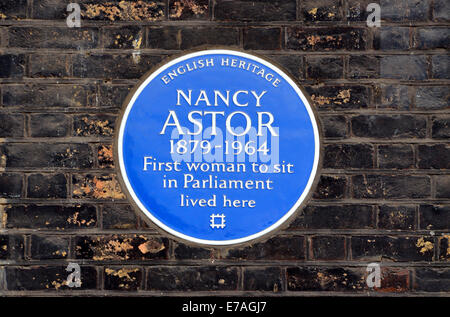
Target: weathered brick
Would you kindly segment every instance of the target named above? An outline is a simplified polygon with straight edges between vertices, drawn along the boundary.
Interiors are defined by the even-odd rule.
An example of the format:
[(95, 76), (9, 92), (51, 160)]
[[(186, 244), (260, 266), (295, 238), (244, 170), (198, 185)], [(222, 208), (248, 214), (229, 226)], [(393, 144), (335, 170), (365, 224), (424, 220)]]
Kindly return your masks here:
[(147, 289), (150, 290), (173, 291), (201, 291), (236, 290), (238, 286), (238, 272), (236, 268), (223, 266), (219, 267), (214, 267), (208, 266), (206, 267), (153, 267), (148, 270), (147, 279)]
[(3, 55), (0, 55), (0, 78), (23, 78), (25, 71), (25, 64), (26, 62), (24, 54), (7, 54)]
[(1, 173), (0, 176), (0, 197), (3, 198), (17, 198), (21, 197), (22, 193), (23, 179), (22, 175), (18, 174), (6, 173)]
[(101, 107), (106, 107), (121, 108), (123, 103), (124, 102), (132, 87), (127, 85), (101, 85), (100, 88), (100, 94), (98, 97), (98, 105)]
[(430, 3), (429, 5), (429, 0), (380, 0), (381, 11), (381, 15), (383, 20), (392, 21), (426, 21), (429, 14)]
[(96, 48), (99, 44), (99, 30), (96, 28), (90, 28), (86, 27), (80, 28), (56, 27), (12, 27), (8, 29), (9, 42), (8, 47), (35, 48), (85, 49)]
[(343, 59), (340, 57), (307, 57), (306, 61), (307, 65), (306, 72), (307, 78), (312, 79), (336, 79), (343, 78)]
[(409, 95), (407, 86), (391, 84), (387, 85), (382, 84), (375, 89), (375, 95), (374, 97), (377, 108), (384, 109), (401, 109), (399, 110), (409, 109), (411, 105), (411, 98)]
[(67, 144), (53, 144), (31, 143), (15, 144), (11, 143), (0, 146), (0, 156), (4, 156), (5, 167), (51, 167), (74, 168), (83, 168), (92, 167), (93, 163), (91, 151), (90, 150), (88, 144), (79, 144), (75, 143)]
[(356, 260), (373, 261), (380, 261), (384, 259), (389, 259), (395, 261), (405, 262), (420, 261), (432, 261), (433, 257), (434, 241), (432, 237), (400, 237), (378, 236), (353, 236), (351, 239), (351, 245), (352, 259)]
[(146, 43), (149, 48), (171, 49), (174, 50), (179, 49), (181, 44), (181, 28), (172, 26), (168, 27), (152, 27), (147, 28), (147, 39)]
[(369, 103), (369, 88), (362, 86), (321, 86), (313, 87), (307, 86), (305, 87), (312, 100), (316, 105), (319, 110), (325, 109), (328, 110), (351, 109), (367, 108)]
[(1, 1), (0, 4), (0, 20), (4, 20), (4, 19), (8, 20), (12, 19), (16, 20), (17, 19), (23, 19), (26, 17), (27, 1), (28, 0), (19, 0), (11, 1), (5, 0), (7, 1)]
[(320, 116), (321, 125), (325, 138), (336, 139), (342, 139), (348, 137), (348, 124), (346, 116), (335, 115), (330, 116)]
[(323, 206), (309, 205), (304, 209), (302, 211), (298, 217), (290, 224), (289, 229), (368, 229), (374, 227), (374, 215), (372, 206), (368, 205), (343, 205), (327, 205)]
[(169, 0), (169, 20), (196, 20), (200, 19), (203, 20), (209, 18), (209, 0)]
[(441, 169), (450, 169), (450, 145), (446, 144), (438, 144), (434, 145), (418, 145), (418, 160), (417, 164), (419, 168), (423, 168), (428, 169), (426, 168)]
[(311, 251), (310, 256), (312, 260), (345, 260), (345, 238), (336, 236), (316, 236), (311, 238)]
[(19, 114), (5, 114), (1, 113), (0, 116), (0, 123), (1, 121), (0, 130), (0, 137), (4, 138), (5, 137), (23, 137), (24, 135), (24, 119), (23, 115)]
[(89, 205), (63, 206), (57, 205), (10, 205), (5, 207), (6, 227), (11, 229), (15, 228), (20, 229), (55, 229), (60, 230), (71, 229), (75, 229), (79, 230), (93, 228), (97, 227), (97, 222), (96, 207)]
[(44, 174), (32, 174), (27, 177), (28, 180), (27, 195), (28, 198), (67, 198), (67, 180), (65, 175), (63, 174), (48, 175)]
[(439, 176), (435, 176), (436, 196), (436, 198), (450, 198), (450, 179), (449, 175), (437, 175)]
[(278, 63), (287, 70), (288, 74), (289, 73), (297, 80), (305, 78), (304, 77), (303, 71), (304, 65), (302, 56), (298, 55), (267, 55), (268, 57), (277, 63)]
[(125, 199), (125, 195), (121, 190), (120, 185), (115, 175), (111, 174), (102, 174), (98, 175), (89, 174), (85, 175), (72, 175), (72, 193), (74, 198), (82, 198), (105, 199), (114, 199), (120, 200)]
[(32, 137), (64, 137), (69, 135), (70, 127), (71, 124), (70, 119), (67, 115), (61, 114), (31, 114), (30, 117), (30, 133)]
[(57, 78), (70, 77), (72, 72), (72, 61), (70, 55), (54, 54), (33, 54), (30, 58), (30, 76), (36, 78), (44, 78), (55, 77)]
[(450, 205), (420, 205), (419, 213), (420, 215), (420, 228), (427, 230), (450, 230)]
[(416, 48), (421, 49), (436, 49), (441, 48), (448, 49), (450, 46), (450, 28), (446, 27), (429, 27), (425, 28), (417, 28), (414, 38), (414, 44)]
[(257, 1), (245, 0), (226, 0), (224, 1), (215, 1), (214, 14), (215, 20), (228, 21), (287, 21), (296, 19), (296, 0), (284, 0), (280, 1), (264, 0)]
[(448, 234), (442, 234), (444, 235), (438, 238), (439, 244), (439, 260), (448, 261), (450, 260), (450, 235)]
[(416, 217), (415, 216), (415, 207), (411, 206), (400, 206), (380, 205), (378, 212), (378, 226), (380, 229), (395, 230), (414, 230), (415, 228)]
[(229, 249), (225, 258), (231, 259), (244, 260), (265, 260), (269, 259), (274, 260), (301, 260), (305, 258), (304, 236), (290, 236), (288, 237), (276, 237), (260, 243), (240, 249)]
[(106, 267), (104, 277), (105, 275), (105, 290), (118, 290), (135, 291), (141, 288), (143, 275), (142, 269), (135, 267)]
[(433, 16), (434, 20), (439, 21), (450, 21), (450, 3), (446, 0), (434, 0), (433, 7)]
[(304, 1), (303, 0), (302, 11), (301, 11), (304, 21), (310, 22), (321, 21), (340, 21), (343, 17), (340, 8), (341, 8), (341, 4), (339, 0), (308, 0)]
[(368, 137), (384, 139), (415, 138), (424, 138), (426, 135), (426, 119), (424, 116), (410, 115), (360, 115), (352, 118), (351, 123), (353, 134), (357, 137)]
[(140, 235), (112, 235), (110, 236), (80, 236), (76, 237), (75, 246), (75, 257), (78, 259), (91, 259), (97, 261), (116, 261), (135, 260), (166, 259), (168, 256), (168, 240), (155, 237)]
[(287, 48), (290, 49), (306, 51), (323, 51), (346, 50), (364, 50), (368, 47), (367, 40), (367, 31), (363, 29), (346, 27), (328, 28), (321, 29), (319, 28), (311, 28), (289, 27), (287, 29)]
[(449, 104), (450, 96), (450, 91), (447, 86), (441, 86), (425, 87), (421, 86), (423, 87), (418, 87), (416, 91), (415, 98), (416, 107), (420, 109), (428, 109), (432, 110), (445, 109), (450, 109), (450, 102)]
[(439, 79), (450, 79), (450, 56), (448, 55), (434, 55), (436, 56), (432, 56), (432, 67), (431, 71), (432, 75), (432, 78)]
[(24, 258), (24, 236), (18, 235), (8, 234), (10, 235), (0, 235), (0, 260), (19, 260)]
[(97, 149), (98, 157), (97, 155), (98, 164), (100, 168), (114, 168), (114, 162), (112, 146), (110, 145), (99, 145)]
[(243, 34), (243, 41), (244, 49), (253, 50), (280, 50), (282, 46), (282, 29), (278, 27), (266, 28), (260, 28), (252, 27), (244, 29)]
[(377, 28), (374, 35), (374, 49), (381, 50), (408, 50), (410, 46), (410, 29), (407, 27), (398, 27), (384, 26), (381, 28)]
[(67, 237), (55, 236), (41, 236), (33, 235), (31, 238), (31, 258), (37, 260), (60, 259), (64, 259), (68, 257), (69, 247), (69, 240)]
[(357, 55), (355, 56), (350, 56), (348, 66), (349, 70), (348, 71), (348, 77), (356, 79), (371, 78), (379, 78), (380, 72), (380, 56)]
[(368, 199), (375, 198), (391, 199), (402, 198), (425, 198), (430, 196), (431, 184), (430, 180), (428, 176), (410, 176), (398, 175), (394, 176), (388, 175), (357, 175), (352, 177), (353, 189), (353, 197), (356, 198)]
[(409, 291), (411, 287), (410, 284), (410, 270), (406, 268), (398, 268), (380, 267), (381, 274), (380, 279), (380, 284), (381, 284), (379, 288), (375, 286), (373, 289), (378, 292), (394, 293), (405, 292)]
[(446, 292), (450, 291), (450, 270), (448, 267), (440, 268), (421, 268), (423, 267), (415, 269), (414, 289), (418, 291), (433, 292)]
[(416, 55), (395, 55), (391, 56), (384, 56), (380, 57), (380, 74), (381, 78), (393, 79), (414, 80), (423, 80), (427, 79), (428, 60), (426, 56)]
[(79, 115), (74, 117), (74, 121), (73, 136), (101, 136), (110, 137), (114, 135), (114, 129), (116, 117), (112, 115), (100, 114), (94, 115)]
[(174, 247), (174, 254), (175, 258), (179, 260), (188, 259), (196, 260), (197, 259), (214, 259), (215, 255), (214, 249), (210, 249), (206, 248), (190, 246), (181, 243), (177, 243)]
[(103, 206), (102, 214), (103, 226), (104, 229), (136, 229), (138, 224), (136, 215), (132, 207), (128, 205), (118, 204), (107, 204)]
[(344, 198), (346, 195), (347, 180), (345, 177), (337, 176), (328, 176), (325, 175), (321, 176), (315, 192), (313, 195), (314, 198), (321, 199), (337, 199)]
[(103, 47), (110, 49), (140, 49), (141, 47), (145, 47), (144, 43), (145, 39), (143, 36), (144, 32), (143, 28), (139, 26), (122, 26), (124, 27), (103, 28)]
[(324, 168), (373, 168), (373, 160), (374, 150), (372, 145), (366, 144), (330, 144), (325, 146), (324, 153)]
[(276, 293), (284, 290), (283, 287), (283, 282), (281, 269), (278, 267), (274, 267), (262, 268), (256, 267), (254, 268), (246, 268), (244, 271), (244, 278), (243, 276), (244, 284), (244, 290), (249, 291), (270, 291)]
[(369, 12), (366, 11), (367, 7), (369, 3), (379, 3), (379, 1), (369, 0), (347, 0), (348, 9), (346, 13), (347, 19), (349, 21), (367, 21), (367, 19)]
[(412, 145), (402, 144), (392, 144), (388, 145), (382, 145), (378, 146), (378, 168), (393, 168), (397, 169), (410, 168), (414, 167), (414, 151)]
[(162, 20), (165, 16), (165, 1), (154, 1), (150, 0), (144, 1), (122, 1), (114, 0), (112, 1), (97, 3), (89, 1), (80, 5), (82, 10), (81, 15), (83, 19), (88, 20), (113, 21), (140, 21), (149, 22)]
[[(54, 0), (39, 0), (37, 1), (33, 1), (32, 12), (32, 16), (34, 19), (53, 20), (58, 20), (65, 19), (69, 13), (67, 10), (67, 5), (64, 1)], [(81, 1), (76, 2), (80, 3)]]
[[(8, 290), (60, 290), (70, 289), (67, 285), (67, 278), (71, 272), (66, 272), (66, 266), (27, 266), (23, 267), (6, 267), (6, 278)], [(94, 266), (81, 266), (80, 271), (81, 287), (76, 290), (90, 289), (97, 289), (97, 272)]]
[(287, 289), (290, 291), (352, 291), (352, 292), (364, 290), (366, 283), (363, 269), (359, 268), (337, 268), (307, 267), (291, 267), (287, 269)]

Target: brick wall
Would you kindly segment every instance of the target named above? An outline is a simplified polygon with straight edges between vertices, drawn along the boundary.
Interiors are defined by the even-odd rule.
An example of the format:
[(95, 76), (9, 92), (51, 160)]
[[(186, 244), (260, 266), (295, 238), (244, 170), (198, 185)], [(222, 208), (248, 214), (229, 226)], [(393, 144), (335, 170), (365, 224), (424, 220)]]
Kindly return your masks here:
[[(67, 28), (65, 21), (67, 0), (0, 0), (0, 294), (161, 294), (259, 294), (277, 295), (346, 294), (444, 294), (450, 291), (450, 218), (449, 4), (448, 0), (250, 0), (76, 1), (82, 8), (82, 28)], [(116, 117), (128, 92), (145, 72), (168, 56), (204, 44), (229, 46), (264, 55), (284, 65), (308, 91), (318, 111), (324, 134), (324, 164), (319, 184), (314, 197), (288, 228), (267, 241), (243, 247), (216, 250), (189, 246), (164, 237), (137, 217), (121, 192), (114, 169), (112, 147)], [(382, 28), (370, 28), (365, 24), (367, 3), (380, 1), (381, 5)], [(369, 262), (381, 262), (382, 286), (370, 291), (365, 282)], [(70, 288), (65, 285), (68, 262), (81, 264), (82, 288)]]

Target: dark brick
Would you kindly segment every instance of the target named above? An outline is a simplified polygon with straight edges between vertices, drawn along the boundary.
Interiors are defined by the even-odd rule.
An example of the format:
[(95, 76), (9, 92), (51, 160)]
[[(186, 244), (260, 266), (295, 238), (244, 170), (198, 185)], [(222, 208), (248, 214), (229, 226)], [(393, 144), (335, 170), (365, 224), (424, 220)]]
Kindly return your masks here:
[(360, 116), (353, 117), (351, 121), (352, 129), (353, 134), (357, 137), (368, 137), (384, 139), (415, 138), (424, 138), (426, 135), (426, 119), (424, 116), (402, 115), (358, 115)]
[(261, 268), (254, 267), (256, 268), (246, 268), (244, 272), (244, 290), (251, 291), (265, 291), (278, 292), (283, 291), (283, 280), (281, 276), (281, 269), (277, 267)]
[(450, 205), (421, 205), (419, 210), (420, 218), (420, 228), (426, 230), (450, 230)]
[(301, 12), (303, 16), (304, 21), (310, 22), (323, 21), (340, 21), (343, 17), (340, 10), (341, 6), (340, 0), (307, 0), (303, 1), (302, 10)]
[(98, 175), (89, 174), (85, 175), (72, 175), (72, 193), (74, 198), (84, 198), (103, 199), (107, 199), (118, 200), (125, 199), (125, 196), (121, 190), (120, 184), (117, 180), (116, 175), (110, 174), (102, 174)]
[(343, 78), (343, 59), (340, 57), (307, 57), (306, 61), (307, 65), (306, 71), (307, 73), (307, 78), (314, 79), (336, 79)]
[(113, 154), (113, 150), (111, 145), (99, 145), (97, 149), (98, 156), (97, 156), (99, 168), (114, 168)]
[(435, 176), (436, 196), (436, 198), (450, 198), (450, 179), (449, 175), (438, 175), (440, 176)]
[(35, 85), (23, 85), (2, 85), (3, 99), (3, 106), (10, 106), (43, 107), (84, 107), (92, 105), (94, 93), (93, 88), (79, 85), (65, 85), (61, 84), (53, 85), (47, 85), (43, 84)]
[(319, 110), (325, 109), (328, 110), (351, 109), (356, 109), (367, 108), (369, 101), (369, 88), (362, 86), (319, 86), (315, 87), (305, 87), (311, 98)]
[(34, 48), (86, 49), (96, 48), (99, 43), (99, 30), (96, 28), (89, 28), (85, 27), (81, 28), (55, 27), (44, 27), (11, 27), (8, 34), (9, 38), (9, 47)]
[(450, 260), (450, 235), (446, 234), (442, 234), (444, 235), (438, 239), (439, 243), (439, 260), (448, 261)]
[(300, 236), (291, 236), (289, 237), (277, 237), (270, 239), (265, 242), (258, 243), (241, 249), (229, 249), (226, 258), (231, 259), (244, 260), (301, 260), (305, 258), (305, 254), (304, 237)]
[(345, 237), (327, 236), (317, 236), (311, 238), (311, 252), (310, 256), (312, 260), (345, 260)]
[(24, 237), (19, 235), (14, 235), (11, 234), (7, 235), (0, 235), (0, 260), (19, 260), (24, 258)]
[(434, 116), (432, 119), (432, 138), (437, 139), (449, 139), (450, 137), (450, 116), (442, 115), (438, 116)]
[(446, 27), (429, 27), (425, 28), (418, 28), (415, 33), (414, 42), (416, 48), (421, 49), (436, 49), (441, 48), (446, 49), (450, 48), (450, 28)]
[(230, 267), (153, 267), (149, 269), (147, 276), (147, 289), (150, 290), (173, 291), (201, 291), (236, 290), (238, 286), (238, 272), (236, 268)]
[(291, 267), (287, 269), (287, 290), (292, 291), (360, 291), (366, 288), (365, 273), (363, 269), (359, 268), (333, 268), (311, 267)]
[(383, 20), (392, 21), (426, 21), (429, 14), (429, 9), (430, 7), (429, 0), (380, 0), (381, 10), (381, 16)]
[(356, 56), (350, 56), (349, 60), (348, 71), (348, 77), (357, 79), (370, 78), (379, 78), (380, 72), (380, 58), (377, 56), (358, 55)]
[[(6, 267), (6, 279), (8, 290), (60, 290), (71, 289), (66, 285), (67, 281), (67, 278), (71, 272), (66, 271), (66, 266), (28, 266), (24, 267)], [(96, 289), (97, 277), (97, 272), (94, 266), (81, 266), (80, 269), (81, 288), (75, 288), (76, 290), (91, 289)]]
[(401, 109), (399, 110), (409, 109), (411, 104), (411, 99), (408, 93), (408, 86), (394, 85), (395, 84), (383, 85), (383, 84), (377, 87), (375, 97), (375, 101), (377, 105), (377, 108), (384, 109), (390, 108), (391, 109)]
[(57, 236), (39, 236), (33, 235), (31, 238), (31, 255), (32, 259), (38, 260), (59, 259), (64, 259), (68, 257), (69, 247), (69, 242), (68, 238)]
[(438, 144), (434, 145), (418, 145), (418, 162), (417, 164), (419, 168), (423, 168), (428, 169), (428, 168), (439, 169), (450, 169), (450, 145), (446, 144)]
[(439, 21), (450, 21), (450, 3), (446, 0), (434, 0), (433, 7), (434, 7), (433, 12), (433, 14), (434, 20)]
[(114, 135), (114, 129), (116, 118), (115, 116), (102, 114), (98, 114), (94, 115), (81, 115), (73, 117), (74, 123), (73, 136), (105, 136), (110, 137)]
[(25, 72), (25, 54), (19, 54), (15, 55), (11, 54), (6, 54), (4, 55), (0, 55), (0, 78), (22, 78)]
[(378, 236), (353, 236), (351, 239), (352, 260), (377, 261), (381, 261), (385, 259), (404, 262), (419, 261), (432, 261), (433, 257), (434, 241), (432, 237), (400, 237)]
[(113, 235), (109, 236), (86, 236), (76, 237), (75, 246), (75, 257), (78, 259), (91, 259), (97, 261), (115, 261), (138, 260), (161, 259), (166, 259), (168, 256), (168, 243), (167, 239), (162, 239), (154, 237), (139, 235)]
[(313, 195), (314, 198), (321, 199), (339, 199), (344, 198), (346, 194), (347, 180), (345, 177), (337, 176), (321, 176), (315, 192)]
[(105, 290), (118, 290), (135, 291), (141, 288), (142, 282), (143, 274), (141, 269), (136, 267), (106, 267), (105, 270)]
[(47, 175), (39, 174), (31, 174), (28, 178), (27, 198), (67, 198), (67, 180), (64, 174)]
[(24, 119), (23, 115), (19, 114), (5, 114), (1, 113), (0, 116), (0, 123), (1, 121), (0, 130), (0, 137), (4, 138), (5, 137), (23, 137), (24, 135)]
[(115, 0), (113, 1), (98, 3), (87, 1), (89, 2), (81, 4), (81, 15), (83, 20), (106, 21), (137, 21), (150, 22), (162, 20), (165, 16), (165, 1), (154, 1), (150, 0), (146, 1), (123, 1)]
[(431, 72), (432, 74), (432, 78), (439, 79), (450, 79), (450, 56), (448, 55), (434, 55), (436, 56), (432, 56), (432, 68)]
[(296, 0), (261, 0), (257, 1), (245, 0), (222, 0), (220, 1), (215, 1), (214, 14), (215, 20), (236, 21), (287, 21), (296, 19)]
[(378, 175), (357, 175), (352, 177), (353, 189), (353, 198), (381, 198), (385, 199), (408, 198), (425, 198), (430, 196), (430, 188), (431, 186), (429, 176), (406, 176), (400, 175), (394, 176), (388, 175), (384, 176)]
[(410, 273), (409, 269), (399, 268), (380, 267), (381, 275), (380, 288), (374, 287), (374, 290), (378, 292), (384, 292), (393, 293), (406, 292), (410, 290)]
[(287, 70), (288, 74), (290, 73), (295, 79), (299, 80), (304, 78), (303, 70), (304, 66), (303, 60), (302, 56), (298, 55), (268, 55), (268, 56)]
[(427, 79), (428, 60), (426, 56), (412, 55), (395, 55), (391, 56), (384, 56), (380, 57), (380, 74), (382, 78), (392, 79), (415, 80), (423, 80)]
[(1, 173), (0, 176), (0, 197), (3, 198), (17, 198), (21, 197), (22, 193), (23, 180), (22, 175), (18, 174), (5, 173)]
[(107, 204), (103, 206), (102, 216), (103, 224), (103, 229), (136, 229), (138, 221), (135, 213), (132, 207), (128, 205), (118, 204)]
[(196, 20), (200, 19), (203, 20), (209, 18), (209, 0), (169, 0), (169, 20)]
[(14, 228), (21, 229), (55, 229), (59, 230), (70, 229), (75, 229), (79, 230), (93, 228), (97, 227), (97, 220), (96, 209), (94, 206), (86, 205), (69, 206), (47, 205), (28, 205), (26, 206), (20, 205), (10, 206), (5, 207), (6, 223), (6, 228), (10, 229)]
[(423, 87), (424, 86), (417, 88), (415, 98), (417, 108), (422, 109), (438, 110), (441, 109), (450, 109), (449, 100), (450, 102), (450, 91), (448, 86), (443, 86)]
[(30, 117), (30, 132), (32, 137), (64, 137), (69, 135), (70, 127), (70, 119), (68, 116), (61, 114), (32, 114)]
[(112, 49), (139, 49), (146, 46), (142, 43), (146, 40), (143, 37), (144, 31), (141, 27), (137, 26), (125, 26), (119, 27), (107, 28), (103, 29), (103, 33), (104, 37), (103, 44), (105, 48)]
[(172, 26), (166, 27), (152, 27), (147, 28), (147, 46), (150, 48), (158, 48), (162, 49), (175, 50), (180, 49), (181, 41), (181, 28)]
[(123, 103), (124, 102), (132, 87), (131, 86), (113, 85), (115, 86), (105, 85), (101, 85), (100, 88), (100, 94), (98, 103), (100, 107), (106, 107), (121, 108)]
[(395, 144), (391, 145), (382, 145), (378, 146), (378, 168), (395, 168), (397, 169), (410, 168), (414, 167), (414, 151), (412, 145)]
[(30, 58), (30, 76), (36, 78), (40, 78), (57, 77), (55, 78), (71, 77), (72, 67), (71, 55), (39, 54), (33, 54)]
[(325, 138), (336, 139), (348, 138), (348, 123), (346, 117), (338, 115), (334, 115), (332, 116), (320, 116), (321, 125)]
[(210, 249), (185, 245), (186, 244), (177, 243), (174, 248), (174, 254), (176, 259), (182, 259), (180, 260), (187, 259), (193, 260), (200, 259), (214, 259), (215, 255), (214, 249)]
[(359, 21), (366, 22), (369, 12), (366, 11), (367, 7), (369, 3), (379, 3), (379, 1), (367, 0), (347, 0), (348, 5), (348, 9), (346, 13), (347, 19), (349, 21)]
[(78, 144), (74, 143), (70, 144), (49, 144), (35, 143), (25, 144), (10, 144), (12, 143), (0, 146), (0, 156), (4, 155), (6, 159), (5, 163), (6, 167), (51, 167), (74, 168), (82, 168), (93, 167), (92, 156), (88, 144)]
[[(60, 20), (64, 19), (68, 16), (69, 12), (67, 12), (67, 6), (68, 4), (63, 1), (55, 0), (39, 0), (33, 2), (33, 15), (32, 15), (34, 19), (53, 20)], [(80, 1), (76, 2), (80, 4)]]
[(396, 27), (384, 26), (381, 28), (377, 28), (374, 35), (374, 49), (379, 50), (408, 50), (410, 45), (410, 31), (408, 27)]
[(26, 17), (27, 1), (28, 0), (18, 0), (12, 1), (4, 0), (0, 2), (0, 20), (4, 20), (4, 19), (8, 20), (12, 19), (16, 20), (19, 19), (23, 19)]
[(366, 144), (330, 144), (325, 146), (324, 155), (324, 168), (373, 168), (373, 158), (374, 150), (372, 145)]
[(280, 50), (282, 45), (282, 29), (277, 27), (267, 28), (255, 28), (253, 27), (244, 29), (243, 36), (243, 41), (244, 49), (251, 50)]
[(415, 211), (416, 207), (406, 206), (394, 206), (382, 205), (379, 207), (378, 218), (378, 226), (380, 229), (395, 230), (415, 230)]
[(290, 49), (306, 51), (323, 51), (346, 50), (365, 50), (367, 47), (367, 31), (364, 29), (346, 27), (328, 28), (320, 29), (322, 28), (313, 28), (287, 27), (287, 48)]
[(188, 49), (193, 48), (197, 46), (204, 45), (216, 45), (239, 46), (239, 31), (237, 28), (225, 27), (185, 27), (181, 29), (181, 41), (179, 44), (179, 49)]
[(324, 206), (308, 205), (301, 213), (291, 224), (288, 228), (293, 229), (366, 229), (374, 227), (374, 215), (372, 206), (368, 205), (328, 205)]
[(448, 267), (444, 268), (415, 268), (415, 278), (414, 289), (418, 291), (433, 292), (450, 292), (450, 270)]

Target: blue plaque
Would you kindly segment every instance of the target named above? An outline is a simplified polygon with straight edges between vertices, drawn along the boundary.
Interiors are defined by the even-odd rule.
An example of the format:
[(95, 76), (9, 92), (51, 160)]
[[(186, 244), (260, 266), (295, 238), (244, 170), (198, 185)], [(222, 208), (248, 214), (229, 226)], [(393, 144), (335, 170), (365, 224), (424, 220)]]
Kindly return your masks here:
[(171, 60), (147, 75), (127, 99), (118, 129), (115, 148), (121, 182), (129, 198), (146, 218), (173, 236), (199, 244), (219, 246), (237, 244), (259, 238), (280, 227), (296, 212), (310, 195), (315, 183), (319, 165), (320, 148), (319, 131), (313, 109), (299, 86), (281, 69), (265, 59), (243, 52), (225, 49), (213, 49), (193, 52)]

